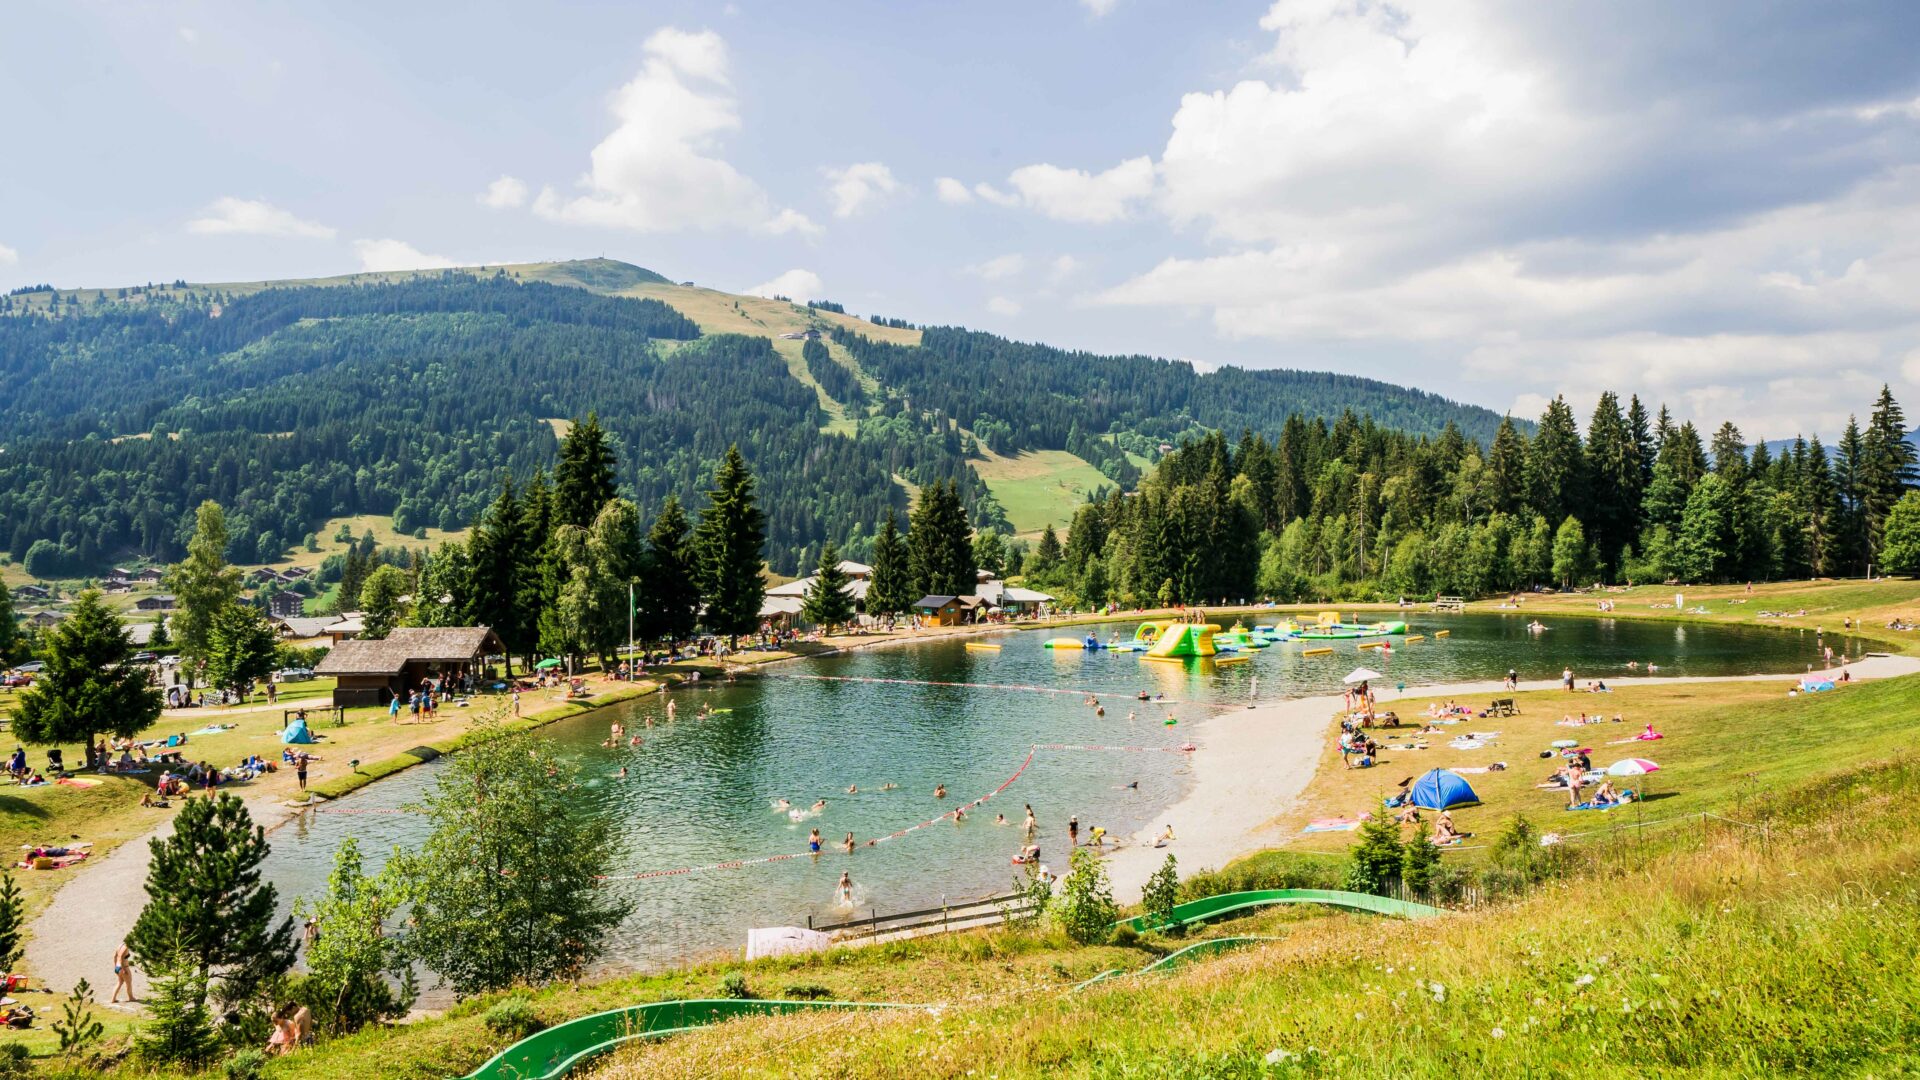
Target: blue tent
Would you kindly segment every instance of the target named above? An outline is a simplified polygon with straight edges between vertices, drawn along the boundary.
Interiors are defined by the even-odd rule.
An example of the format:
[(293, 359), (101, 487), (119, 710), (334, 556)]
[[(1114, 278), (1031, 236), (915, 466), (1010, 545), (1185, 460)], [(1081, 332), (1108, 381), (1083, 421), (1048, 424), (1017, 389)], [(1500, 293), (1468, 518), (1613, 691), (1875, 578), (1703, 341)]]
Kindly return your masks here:
[(1422, 776), (1411, 786), (1409, 797), (1414, 804), (1427, 809), (1440, 810), (1456, 805), (1479, 802), (1478, 798), (1466, 780), (1458, 774), (1443, 769), (1435, 768)]
[(283, 744), (309, 744), (314, 741), (304, 719), (295, 719), (282, 733)]

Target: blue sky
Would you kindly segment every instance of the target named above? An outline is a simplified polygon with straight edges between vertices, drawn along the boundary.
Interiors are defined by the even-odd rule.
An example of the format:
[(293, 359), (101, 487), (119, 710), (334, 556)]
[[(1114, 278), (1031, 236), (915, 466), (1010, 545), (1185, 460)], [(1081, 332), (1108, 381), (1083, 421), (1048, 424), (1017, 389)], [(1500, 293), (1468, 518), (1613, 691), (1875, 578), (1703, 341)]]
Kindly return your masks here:
[(775, 289), (921, 322), (955, 323), (1083, 349), (1364, 373), (1531, 416), (1561, 390), (1582, 410), (1606, 387), (1639, 393), (1693, 419), (1734, 419), (1754, 438), (1834, 431), (1886, 381), (1908, 400), (1920, 397), (1920, 12), (1915, 3), (1547, 2), (1540, 0), (1295, 0), (1213, 3), (1131, 0), (936, 3), (268, 4), (44, 2), (16, 6), (0, 39), (0, 92), (10, 104), (0, 165), (0, 286), (313, 276), (363, 269), (609, 255), (727, 290)]

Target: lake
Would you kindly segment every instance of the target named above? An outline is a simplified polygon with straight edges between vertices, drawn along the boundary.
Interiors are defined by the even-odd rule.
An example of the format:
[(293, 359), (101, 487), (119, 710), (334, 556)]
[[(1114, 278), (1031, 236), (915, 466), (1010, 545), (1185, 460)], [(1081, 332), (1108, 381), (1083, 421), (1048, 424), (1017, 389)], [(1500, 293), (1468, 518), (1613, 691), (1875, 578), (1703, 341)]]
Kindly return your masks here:
[[(1301, 656), (1315, 642), (1278, 644), (1239, 664), (1145, 662), (1138, 654), (1047, 650), (1047, 638), (1086, 633), (1086, 628), (1004, 633), (999, 652), (967, 650), (957, 639), (903, 644), (780, 665), (731, 685), (714, 682), (618, 705), (541, 728), (536, 735), (583, 769), (585, 800), (623, 840), (614, 887), (632, 897), (633, 910), (609, 948), (607, 964), (614, 969), (648, 969), (743, 945), (750, 927), (824, 923), (1006, 892), (1014, 880), (1025, 803), (1039, 817), (1045, 861), (1061, 872), (1069, 814), (1124, 839), (1178, 800), (1190, 775), (1181, 743), (1205, 740), (1198, 722), (1222, 706), (1339, 691), (1343, 675), (1362, 664), (1385, 674), (1377, 688), (1495, 678), (1516, 667), (1524, 679), (1552, 679), (1570, 665), (1581, 680), (1626, 677), (1628, 661), (1657, 663), (1662, 677), (1800, 672), (1817, 659), (1814, 634), (1758, 628), (1563, 617), (1544, 633), (1527, 632), (1528, 615), (1414, 615), (1410, 631), (1428, 638), (1383, 652), (1336, 641), (1331, 656)], [(335, 844), (350, 833), (375, 867), (394, 846), (418, 843), (426, 823), (403, 809), (433, 783), (438, 767), (430, 763), (378, 783), (274, 831), (266, 874), (285, 898), (322, 892)], [(850, 830), (859, 844), (935, 818), (1006, 784), (1032, 753), (1018, 779), (959, 824), (946, 819), (846, 856), (837, 845)], [(823, 855), (661, 876), (638, 876), (805, 851), (814, 826), (826, 841)], [(639, 748), (600, 746), (615, 719), (645, 740)], [(835, 904), (835, 884), (844, 869), (856, 883), (856, 911)], [(798, 819), (772, 808), (783, 797), (801, 811), (825, 798), (825, 811)], [(1825, 642), (1858, 656), (1860, 644), (1831, 634)], [(1084, 704), (1088, 692), (1099, 694), (1106, 716)], [(664, 720), (668, 696), (676, 702), (677, 721)], [(1132, 623), (1099, 630), (1131, 637)], [(1140, 702), (1142, 689), (1166, 701)]]

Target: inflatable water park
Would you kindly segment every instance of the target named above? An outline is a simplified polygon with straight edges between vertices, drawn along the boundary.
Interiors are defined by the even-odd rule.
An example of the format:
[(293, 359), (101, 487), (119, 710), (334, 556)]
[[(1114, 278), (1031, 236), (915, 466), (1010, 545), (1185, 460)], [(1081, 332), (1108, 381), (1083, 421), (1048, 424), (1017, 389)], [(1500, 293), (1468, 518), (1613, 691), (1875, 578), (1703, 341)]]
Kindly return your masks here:
[[(1265, 649), (1286, 641), (1358, 641), (1361, 648), (1383, 647), (1392, 636), (1415, 642), (1424, 638), (1410, 635), (1405, 621), (1356, 622), (1343, 620), (1339, 612), (1320, 612), (1314, 620), (1302, 622), (1289, 619), (1276, 624), (1248, 625), (1238, 622), (1224, 631), (1219, 624), (1181, 621), (1140, 623), (1130, 641), (1113, 636), (1104, 640), (1091, 631), (1083, 637), (1055, 637), (1043, 643), (1045, 648), (1061, 652), (1083, 652), (1142, 653), (1148, 660), (1183, 660), (1191, 658), (1210, 658)], [(1305, 650), (1302, 655), (1314, 655), (1332, 650), (1322, 648)], [(1244, 656), (1227, 656), (1225, 663), (1251, 658)]]

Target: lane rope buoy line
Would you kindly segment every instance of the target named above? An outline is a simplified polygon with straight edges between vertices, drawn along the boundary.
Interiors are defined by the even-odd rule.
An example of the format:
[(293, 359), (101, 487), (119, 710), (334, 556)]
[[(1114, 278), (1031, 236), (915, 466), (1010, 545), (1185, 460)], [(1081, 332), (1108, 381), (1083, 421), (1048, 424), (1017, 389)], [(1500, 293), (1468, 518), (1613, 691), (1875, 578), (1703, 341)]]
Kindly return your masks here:
[[(1012, 787), (1030, 767), (1036, 755), (1043, 750), (1191, 754), (1196, 748), (1191, 743), (1177, 747), (1115, 746), (1080, 744), (1033, 744), (1016, 770), (994, 790), (956, 808), (971, 811)], [(611, 881), (644, 880), (710, 871), (738, 869), (810, 857), (815, 853), (804, 851), (732, 860), (704, 865), (627, 873), (600, 875), (598, 880)], [(859, 847), (873, 847), (952, 819), (956, 811), (949, 811), (938, 816), (865, 841)]]
[[(1131, 696), (1127, 691), (1066, 688), (1021, 684), (993, 684), (953, 681), (922, 680), (860, 676), (841, 676), (798, 673), (763, 672), (759, 677), (798, 680), (978, 689), (1080, 696), (1121, 695)], [(1175, 699), (1157, 698), (1149, 703), (1167, 705), (1184, 703)]]

